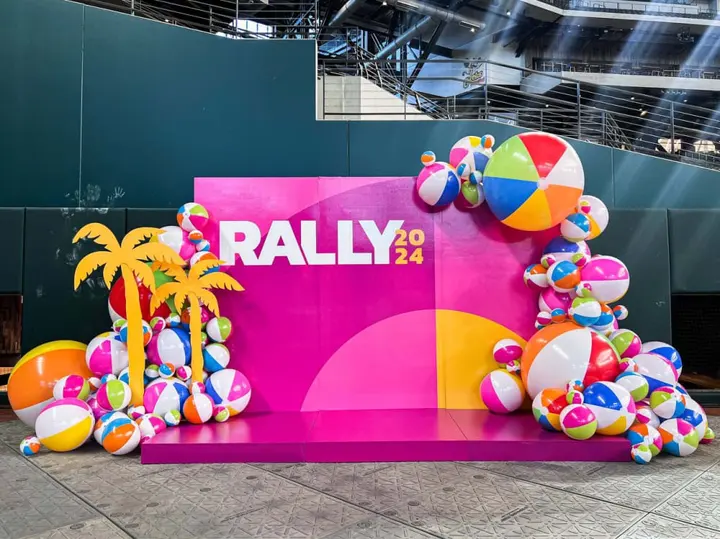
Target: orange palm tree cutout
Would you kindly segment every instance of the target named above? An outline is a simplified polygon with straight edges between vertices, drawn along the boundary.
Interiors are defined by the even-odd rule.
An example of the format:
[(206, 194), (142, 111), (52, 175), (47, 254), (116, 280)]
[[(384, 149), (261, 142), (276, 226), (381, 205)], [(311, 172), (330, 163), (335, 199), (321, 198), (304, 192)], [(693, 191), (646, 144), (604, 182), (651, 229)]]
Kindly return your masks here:
[(202, 369), (204, 364), (201, 334), (201, 314), (200, 301), (216, 316), (219, 316), (219, 308), (217, 299), (210, 289), (223, 289), (237, 291), (245, 290), (233, 277), (221, 272), (207, 272), (223, 264), (218, 260), (203, 260), (192, 266), (186, 274), (184, 268), (174, 265), (160, 264), (161, 269), (176, 281), (160, 285), (151, 300), (151, 312), (174, 295), (174, 303), (178, 312), (182, 312), (185, 301), (189, 301), (190, 313), (191, 362), (192, 379), (195, 383), (202, 381)]
[(101, 223), (91, 223), (82, 227), (73, 238), (73, 244), (82, 239), (90, 239), (106, 249), (87, 254), (77, 265), (74, 276), (74, 286), (76, 290), (85, 279), (103, 265), (103, 279), (109, 290), (115, 275), (120, 268), (125, 284), (125, 298), (128, 329), (129, 377), (133, 405), (142, 405), (144, 388), (143, 384), (145, 364), (145, 354), (143, 344), (143, 330), (139, 294), (136, 278), (154, 294), (155, 284), (153, 271), (144, 261), (157, 261), (162, 263), (184, 265), (183, 259), (168, 246), (151, 240), (165, 231), (157, 228), (141, 227), (128, 232), (120, 244), (111, 230)]

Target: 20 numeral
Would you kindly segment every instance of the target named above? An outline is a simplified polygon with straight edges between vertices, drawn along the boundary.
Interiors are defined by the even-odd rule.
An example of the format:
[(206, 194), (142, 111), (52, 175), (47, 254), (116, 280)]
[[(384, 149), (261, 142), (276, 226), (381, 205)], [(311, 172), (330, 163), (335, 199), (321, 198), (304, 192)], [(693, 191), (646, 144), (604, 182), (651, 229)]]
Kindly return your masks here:
[[(422, 249), (425, 239), (425, 235), (423, 231), (419, 229), (410, 230), (409, 232), (403, 229), (396, 230), (396, 239), (394, 243), (396, 247), (395, 251), (398, 256), (395, 261), (395, 264), (406, 265), (410, 262), (417, 264), (422, 264), (424, 260)], [(415, 247), (408, 257), (408, 243), (410, 247)]]

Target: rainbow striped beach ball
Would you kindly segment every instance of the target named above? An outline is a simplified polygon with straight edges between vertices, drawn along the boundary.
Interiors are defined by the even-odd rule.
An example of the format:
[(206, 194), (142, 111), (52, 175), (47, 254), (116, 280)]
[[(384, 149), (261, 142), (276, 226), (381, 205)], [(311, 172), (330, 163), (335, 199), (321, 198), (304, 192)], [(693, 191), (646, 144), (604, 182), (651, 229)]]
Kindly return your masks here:
[(632, 358), (641, 353), (642, 343), (638, 335), (629, 329), (620, 329), (613, 332), (609, 337), (612, 343), (616, 348), (622, 359)]
[(557, 388), (548, 388), (543, 390), (533, 399), (532, 408), (533, 414), (536, 420), (544, 430), (560, 432), (562, 429), (560, 423), (560, 415), (563, 409), (568, 405), (565, 390)]
[(122, 412), (110, 412), (103, 415), (99, 418), (96, 421), (93, 433), (94, 438), (98, 444), (102, 445), (102, 436), (103, 436), (105, 427), (111, 422), (116, 419), (123, 418), (128, 418), (128, 415)]
[(560, 260), (549, 267), (547, 273), (548, 282), (557, 292), (564, 293), (568, 293), (574, 290), (576, 286), (580, 283), (580, 269), (573, 263), (566, 260)]
[(684, 413), (686, 408), (686, 397), (672, 386), (665, 386), (657, 389), (650, 394), (650, 406), (657, 416), (662, 419), (668, 419), (681, 417)]
[(118, 411), (127, 407), (131, 399), (132, 395), (130, 388), (125, 382), (116, 379), (114, 380), (109, 380), (100, 387), (96, 395), (97, 403), (102, 409), (110, 411)]
[(88, 345), (86, 352), (86, 362), (89, 369), (97, 376), (103, 376), (107, 374), (118, 374), (127, 367), (129, 362), (127, 346), (122, 342), (116, 339), (114, 333), (109, 332), (105, 332), (94, 338)]
[(445, 206), (453, 202), (457, 197), (460, 192), (461, 182), (454, 168), (450, 165), (446, 163), (437, 161), (429, 164), (424, 167), (418, 176), (416, 182), (416, 188), (419, 196), (425, 203), (433, 207)]
[(188, 232), (196, 230), (200, 231), (206, 226), (209, 220), (209, 214), (205, 206), (192, 202), (183, 205), (178, 209), (177, 218), (178, 225), (184, 230)]
[(36, 419), (35, 427), (36, 435), (42, 444), (51, 451), (62, 452), (71, 451), (85, 443), (92, 433), (95, 421), (93, 412), (87, 402), (74, 398), (66, 398), (51, 403), (45, 407)]
[(206, 382), (206, 392), (213, 400), (215, 404), (225, 406), (228, 410), (231, 417), (241, 413), (247, 406), (250, 400), (252, 393), (250, 384), (247, 378), (240, 372), (234, 369), (224, 369), (210, 375)]
[(226, 317), (217, 317), (208, 321), (206, 328), (207, 333), (210, 339), (211, 339), (217, 343), (223, 343), (232, 335), (232, 322)]
[(161, 432), (167, 428), (165, 421), (161, 416), (154, 414), (145, 414), (135, 420), (140, 430), (141, 438), (150, 438)]
[(225, 345), (218, 343), (213, 343), (206, 346), (203, 350), (204, 369), (212, 373), (217, 372), (228, 367), (230, 359), (230, 354), (228, 349)]
[(662, 449), (663, 445), (662, 437), (657, 429), (651, 425), (639, 423), (636, 422), (627, 432), (627, 437), (632, 445), (643, 444), (647, 445), (653, 457), (658, 455)]
[(514, 136), (503, 143), (495, 152), (488, 163), (484, 173), (484, 185), (487, 203), (495, 216), (502, 222), (512, 228), (528, 231), (546, 230), (561, 223), (568, 215), (574, 212), (584, 188), (584, 173), (581, 161), (573, 148), (559, 137), (545, 133), (530, 132)]
[(583, 404), (568, 404), (562, 411), (560, 415), (560, 424), (563, 431), (570, 438), (576, 440), (586, 440), (590, 438), (595, 434), (598, 424), (596, 417), (590, 408)]
[(613, 303), (621, 299), (628, 292), (630, 281), (630, 274), (623, 262), (611, 256), (595, 256), (585, 265), (581, 268), (581, 277), (583, 282), (591, 285), (591, 290), (593, 297), (604, 303)]
[(635, 420), (636, 414), (636, 408), (635, 403), (630, 394), (625, 388), (613, 382), (600, 381), (592, 384), (584, 389), (585, 404), (596, 416), (598, 423), (597, 433), (605, 435), (616, 435), (621, 434), (628, 430)]
[(693, 399), (688, 396), (686, 399), (686, 407), (684, 412), (680, 417), (694, 426), (698, 432), (700, 439), (703, 439), (708, 429), (708, 421), (707, 416), (702, 406)]
[(632, 359), (637, 367), (637, 371), (645, 377), (649, 385), (649, 390), (651, 394), (660, 387), (670, 386), (674, 387), (678, 381), (679, 375), (673, 364), (662, 356), (655, 354), (640, 353)]
[(449, 156), (449, 164), (456, 168), (459, 176), (463, 178), (468, 178), (472, 172), (477, 171), (483, 173), (492, 154), (491, 150), (483, 146), (483, 137), (471, 136), (466, 136), (455, 143), (451, 149)]
[(663, 451), (676, 456), (687, 456), (693, 453), (697, 449), (700, 439), (696, 430), (693, 425), (682, 419), (676, 418), (669, 419), (661, 423), (658, 429), (661, 435), (663, 442)]
[(618, 376), (614, 382), (626, 389), (636, 403), (647, 397), (649, 390), (649, 386), (646, 379), (640, 374), (630, 370), (626, 370), (618, 375)]
[(637, 444), (632, 446), (631, 451), (631, 456), (634, 461), (639, 464), (648, 464), (651, 460), (653, 455), (652, 450), (647, 444)]

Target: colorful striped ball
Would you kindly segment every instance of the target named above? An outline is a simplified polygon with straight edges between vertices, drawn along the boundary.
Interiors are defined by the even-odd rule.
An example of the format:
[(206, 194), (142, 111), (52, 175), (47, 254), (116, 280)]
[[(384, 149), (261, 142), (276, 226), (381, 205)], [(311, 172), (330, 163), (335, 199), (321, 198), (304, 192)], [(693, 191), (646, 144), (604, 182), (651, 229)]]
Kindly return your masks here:
[(48, 404), (39, 414), (35, 423), (35, 432), (41, 443), (51, 451), (62, 452), (71, 451), (85, 443), (92, 433), (95, 421), (93, 412), (87, 402), (74, 398), (64, 398)]
[(182, 229), (188, 232), (199, 230), (203, 230), (209, 221), (209, 214), (206, 208), (199, 204), (192, 202), (183, 204), (178, 210), (177, 215), (177, 223)]
[(623, 305), (615, 305), (617, 306), (613, 306), (613, 313), (616, 319), (620, 321), (624, 320), (628, 317), (629, 313), (628, 308)]
[(648, 464), (651, 460), (653, 455), (651, 450), (648, 445), (644, 444), (637, 444), (632, 446), (631, 451), (631, 456), (634, 461), (639, 464)]
[(649, 392), (649, 386), (646, 379), (638, 373), (626, 370), (616, 378), (615, 383), (626, 389), (630, 394), (634, 401), (638, 402), (646, 398)]
[(563, 432), (572, 439), (577, 440), (586, 440), (592, 437), (597, 430), (598, 422), (592, 410), (586, 404), (570, 404), (563, 409), (560, 415), (560, 424)]
[(147, 348), (147, 355), (150, 363), (160, 366), (166, 363), (170, 363), (177, 367), (188, 364), (190, 360), (191, 350), (190, 337), (188, 332), (182, 328), (172, 327), (162, 331), (152, 338)]
[(703, 439), (708, 428), (708, 421), (707, 416), (702, 406), (693, 399), (689, 397), (685, 397), (686, 401), (686, 405), (684, 413), (679, 417), (688, 422), (694, 426), (698, 432), (699, 438)]
[(182, 417), (179, 411), (174, 409), (165, 413), (163, 417), (167, 426), (170, 427), (179, 425), (181, 421)]
[(192, 375), (192, 371), (190, 366), (181, 366), (176, 369), (175, 373), (176, 377), (182, 381), (186, 381), (190, 379)]
[(483, 138), (475, 136), (466, 136), (455, 143), (451, 149), (448, 161), (450, 165), (457, 169), (458, 175), (462, 178), (467, 178), (474, 172), (478, 172), (483, 173), (493, 152), (487, 151), (493, 146), (483, 147)]
[(196, 424), (201, 424), (205, 423), (211, 419), (213, 415), (214, 405), (213, 399), (205, 393), (193, 393), (184, 403), (182, 412), (185, 419), (191, 423)]
[(230, 354), (228, 349), (225, 345), (218, 343), (213, 343), (206, 346), (203, 350), (203, 355), (204, 369), (211, 373), (214, 373), (226, 368), (230, 361)]
[(152, 413), (163, 416), (168, 412), (172, 410), (181, 410), (183, 405), (189, 394), (187, 387), (180, 381), (171, 377), (170, 379), (160, 379), (153, 382), (145, 389), (143, 400), (143, 404), (148, 413)]
[(580, 283), (580, 269), (572, 262), (565, 260), (561, 260), (556, 262), (548, 268), (547, 273), (548, 282), (557, 292), (567, 294), (574, 290), (576, 286)]
[(522, 404), (524, 398), (525, 392), (520, 378), (504, 369), (497, 369), (487, 374), (482, 381), (480, 385), (480, 396), (487, 409), (495, 413), (503, 414), (512, 412), (518, 409)]
[(493, 357), (496, 362), (500, 364), (507, 364), (519, 359), (522, 355), (523, 349), (521, 345), (516, 341), (508, 338), (509, 339), (502, 339), (495, 344), (493, 348)]
[(114, 455), (125, 455), (137, 448), (140, 442), (141, 434), (138, 425), (128, 417), (116, 418), (108, 421), (104, 427), (101, 439), (101, 444), (106, 451)]
[(132, 420), (135, 420), (142, 416), (146, 414), (147, 412), (144, 407), (145, 406), (139, 405), (141, 406), (129, 406), (126, 413)]
[(571, 307), (568, 312), (569, 317), (577, 324), (586, 327), (591, 326), (597, 322), (602, 312), (601, 305), (598, 301), (593, 298), (579, 297), (573, 299)]
[(188, 232), (188, 240), (192, 243), (197, 245), (198, 244), (204, 239), (204, 236), (202, 232), (198, 230), (195, 230)]
[(117, 375), (128, 366), (128, 350), (126, 345), (122, 342), (116, 339), (114, 333), (106, 332), (95, 337), (88, 345), (86, 352), (86, 362), (89, 369), (96, 375), (100, 377), (107, 374), (112, 374)]
[(658, 428), (663, 441), (663, 451), (675, 456), (687, 456), (693, 453), (697, 448), (700, 440), (697, 430), (689, 423), (682, 419), (674, 418), (663, 421)]
[(141, 436), (142, 437), (152, 438), (153, 437), (167, 428), (166, 424), (163, 418), (156, 414), (145, 414), (135, 420), (139, 428)]
[(101, 416), (106, 414), (110, 411), (100, 407), (98, 403), (95, 395), (92, 395), (88, 398), (87, 403), (90, 407), (93, 414), (95, 420), (99, 419)]
[(672, 363), (679, 376), (682, 372), (682, 360), (678, 351), (670, 345), (659, 341), (650, 341), (642, 345), (642, 353), (650, 353), (659, 355)]
[(610, 307), (606, 303), (601, 303), (601, 314), (597, 322), (590, 327), (606, 336), (611, 335), (618, 327), (617, 321), (614, 316)]
[(419, 197), (427, 204), (433, 207), (445, 206), (453, 202), (457, 197), (460, 192), (460, 179), (457, 174), (455, 169), (447, 163), (437, 161), (424, 167), (418, 176), (416, 182), (416, 187)]
[(94, 438), (98, 444), (102, 445), (102, 438), (105, 431), (105, 427), (112, 421), (117, 419), (128, 418), (128, 415), (122, 412), (109, 412), (104, 414), (99, 418), (96, 421), (93, 433)]
[(21, 454), (27, 457), (34, 455), (38, 453), (41, 447), (41, 443), (37, 437), (33, 435), (34, 436), (28, 436), (23, 439), (19, 447)]
[(661, 422), (659, 417), (653, 412), (651, 407), (645, 402), (647, 401), (642, 401), (642, 403), (638, 403), (637, 407), (636, 418), (636, 422), (649, 425), (657, 429)]
[(73, 374), (64, 377), (57, 381), (53, 389), (53, 395), (56, 400), (59, 400), (65, 398), (77, 398), (81, 400), (87, 400), (90, 393), (90, 386), (87, 380), (83, 376)]
[[(218, 257), (213, 253), (208, 251), (199, 251), (190, 258), (189, 265), (191, 267), (202, 261), (206, 261), (210, 260), (215, 261), (219, 261)], [(217, 266), (208, 268), (203, 272), (201, 276), (220, 271), (220, 265), (218, 264)], [(208, 321), (204, 320), (203, 324)], [(209, 316), (209, 312), (207, 312), (207, 316)], [(207, 310), (203, 311), (206, 312)]]
[(560, 414), (567, 405), (566, 394), (564, 390), (557, 388), (548, 388), (539, 392), (533, 400), (532, 405), (533, 414), (536, 420), (544, 430), (560, 432), (562, 429), (560, 423)]
[(110, 380), (101, 386), (96, 394), (96, 398), (99, 406), (104, 409), (110, 411), (118, 411), (127, 407), (130, 402), (132, 395), (129, 385), (119, 380)]
[(207, 395), (211, 396), (216, 405), (223, 405), (227, 408), (231, 416), (241, 413), (247, 406), (250, 400), (252, 393), (251, 387), (247, 378), (240, 372), (234, 369), (226, 369), (213, 373), (208, 378), (206, 384)]
[(552, 317), (550, 313), (545, 311), (540, 311), (536, 317), (535, 325), (536, 329), (540, 330), (545, 327), (552, 323)]
[(433, 164), (436, 160), (436, 155), (434, 152), (430, 151), (426, 151), (421, 154), (421, 158), (420, 159), (423, 166), (427, 166)]
[(668, 419), (681, 417), (685, 411), (686, 405), (686, 397), (673, 387), (665, 386), (657, 389), (650, 394), (650, 405), (657, 416), (662, 419)]
[[(143, 340), (143, 347), (147, 346), (153, 334), (152, 328), (150, 324), (144, 320), (142, 320)], [(127, 344), (128, 340), (128, 327), (127, 323), (123, 323), (117, 330), (117, 339), (122, 342)]]
[(557, 309), (567, 312), (571, 306), (572, 302), (572, 298), (569, 294), (561, 293), (550, 287), (542, 290), (538, 299), (538, 306), (540, 311), (548, 312), (549, 313)]
[(218, 405), (220, 406), (215, 406), (214, 411), (214, 417), (215, 421), (220, 423), (225, 422), (231, 417), (229, 411), (226, 406)]
[(144, 372), (145, 379), (147, 380), (146, 384), (159, 378), (160, 376), (159, 370), (160, 366), (158, 365), (152, 364), (147, 366)]
[(701, 440), (700, 439), (700, 443), (704, 444), (708, 444), (715, 440), (715, 434), (713, 430), (708, 426), (706, 429), (705, 434)]
[(232, 322), (226, 317), (216, 317), (209, 321), (206, 326), (206, 330), (209, 338), (218, 343), (223, 343), (232, 335)]
[(558, 261), (564, 260), (572, 262), (573, 257), (578, 254), (583, 254), (590, 258), (591, 252), (585, 241), (575, 242), (571, 242), (560, 236), (550, 240), (542, 252), (543, 258), (552, 264)]
[(533, 264), (526, 268), (523, 275), (523, 279), (526, 286), (533, 290), (537, 290), (538, 291), (549, 286), (547, 278), (547, 269), (540, 264)]
[(642, 343), (638, 335), (629, 329), (619, 329), (610, 334), (610, 340), (617, 350), (622, 359), (633, 358), (641, 352), (642, 347)]
[(651, 395), (657, 388), (669, 386), (673, 387), (677, 384), (679, 376), (677, 371), (672, 363), (660, 355), (649, 353), (640, 353), (632, 359), (637, 366), (638, 372), (644, 376), (648, 382)]
[(631, 426), (626, 435), (629, 441), (632, 445), (641, 444), (647, 445), (653, 457), (658, 455), (662, 449), (663, 445), (662, 438), (658, 430), (655, 427), (637, 422)]
[(612, 303), (621, 299), (628, 292), (630, 281), (630, 276), (627, 267), (619, 259), (609, 256), (595, 256), (585, 265), (581, 268), (581, 281), (589, 283), (592, 287), (592, 293), (595, 298), (604, 303)]
[(592, 384), (584, 389), (585, 404), (596, 416), (598, 422), (597, 433), (604, 435), (616, 435), (621, 434), (628, 430), (635, 420), (636, 414), (636, 407), (635, 402), (628, 391), (623, 387), (613, 382), (600, 381)]
[(561, 224), (560, 232), (565, 240), (575, 243), (587, 239), (590, 233), (590, 222), (588, 217), (583, 213), (573, 213), (568, 216)]
[(590, 221), (590, 233), (587, 239), (591, 240), (599, 236), (607, 227), (609, 220), (609, 213), (607, 207), (601, 200), (596, 197), (588, 195), (584, 195), (580, 197), (578, 205), (578, 210), (588, 216)]
[(158, 368), (158, 373), (161, 378), (170, 378), (175, 375), (175, 366), (171, 363), (165, 363)]
[(167, 321), (161, 317), (154, 317), (149, 322), (153, 335), (158, 333), (167, 327)]
[(582, 392), (575, 390), (570, 390), (566, 395), (566, 400), (568, 404), (584, 404), (584, 397)]

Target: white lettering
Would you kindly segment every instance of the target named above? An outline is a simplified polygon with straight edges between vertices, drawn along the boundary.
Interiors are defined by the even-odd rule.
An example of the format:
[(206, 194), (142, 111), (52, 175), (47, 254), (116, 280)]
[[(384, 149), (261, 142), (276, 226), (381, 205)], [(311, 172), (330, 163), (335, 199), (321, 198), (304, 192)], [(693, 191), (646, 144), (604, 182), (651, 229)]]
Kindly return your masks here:
[(404, 222), (403, 220), (390, 220), (381, 234), (375, 221), (369, 220), (361, 220), (359, 223), (373, 246), (374, 254), (374, 264), (390, 264), (390, 248), (396, 235), (396, 231), (401, 228)]
[(306, 263), (301, 250), (289, 221), (273, 221), (268, 232), (262, 249), (259, 258), (259, 265), (272, 265), (276, 257), (286, 257), (291, 265), (305, 265)]
[[(221, 221), (219, 225), (220, 245), (220, 258), (227, 266), (234, 266), (236, 262), (236, 255), (239, 255), (242, 263), (247, 266), (252, 266), (260, 264), (254, 251), (260, 243), (261, 237), (259, 228), (255, 223), (248, 221)], [(245, 238), (238, 241), (236, 236), (241, 233)]]
[(336, 257), (335, 253), (317, 253), (317, 222), (313, 221), (301, 221), (301, 242), (302, 250), (307, 260), (308, 265), (336, 265)]
[(349, 220), (342, 220), (337, 222), (338, 230), (338, 264), (343, 265), (372, 265), (372, 253), (354, 253), (354, 240), (353, 221)]

